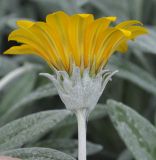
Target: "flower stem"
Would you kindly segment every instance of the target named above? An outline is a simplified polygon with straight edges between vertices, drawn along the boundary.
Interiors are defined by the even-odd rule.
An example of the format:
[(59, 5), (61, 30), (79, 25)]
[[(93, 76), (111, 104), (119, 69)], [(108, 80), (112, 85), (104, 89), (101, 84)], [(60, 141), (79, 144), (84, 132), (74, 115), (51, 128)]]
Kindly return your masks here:
[(86, 160), (86, 119), (85, 110), (78, 110), (76, 113), (78, 124), (78, 160)]

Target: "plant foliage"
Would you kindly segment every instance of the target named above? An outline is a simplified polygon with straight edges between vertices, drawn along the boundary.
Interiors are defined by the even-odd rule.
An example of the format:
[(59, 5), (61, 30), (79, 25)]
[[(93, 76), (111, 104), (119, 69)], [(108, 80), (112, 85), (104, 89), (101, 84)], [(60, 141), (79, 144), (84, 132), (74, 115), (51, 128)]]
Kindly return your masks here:
[[(155, 73), (156, 64), (155, 60), (156, 56), (156, 49), (155, 45), (156, 39), (156, 31), (155, 24), (156, 14), (155, 10), (156, 4), (155, 0), (89, 0), (66, 0), (62, 1), (50, 0), (0, 0), (0, 48), (1, 52), (0, 57), (0, 155), (6, 155), (14, 157), (18, 157), (24, 160), (73, 160), (77, 158), (77, 126), (75, 118), (72, 114), (64, 109), (64, 105), (61, 101), (53, 84), (39, 75), (40, 72), (52, 72), (49, 68), (40, 58), (31, 55), (9, 57), (2, 55), (2, 52), (15, 42), (8, 43), (7, 38), (10, 31), (16, 28), (16, 20), (20, 19), (43, 20), (47, 14), (58, 10), (62, 10), (71, 14), (79, 12), (85, 12), (92, 13), (97, 17), (114, 15), (118, 17), (118, 22), (122, 20), (135, 19), (142, 21), (149, 30), (149, 35), (140, 37), (135, 41), (129, 44), (129, 52), (123, 55), (114, 54), (107, 66), (113, 70), (119, 69), (119, 71), (107, 87), (102, 96), (98, 105), (88, 121), (88, 130), (87, 135), (89, 140), (87, 144), (88, 154), (88, 160), (135, 160), (156, 160), (156, 129), (155, 125), (156, 119), (156, 71)], [(109, 97), (114, 100), (106, 101)]]

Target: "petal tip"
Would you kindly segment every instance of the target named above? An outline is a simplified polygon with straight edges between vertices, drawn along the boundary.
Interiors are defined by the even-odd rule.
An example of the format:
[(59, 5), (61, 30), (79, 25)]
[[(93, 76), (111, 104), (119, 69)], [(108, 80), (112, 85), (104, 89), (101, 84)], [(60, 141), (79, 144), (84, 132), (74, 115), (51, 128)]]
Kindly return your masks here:
[(117, 17), (115, 16), (109, 16), (111, 17), (107, 17), (105, 18), (113, 22), (117, 20)]
[(129, 31), (125, 29), (120, 29), (122, 28), (118, 29), (127, 37), (130, 37), (132, 33)]
[(89, 14), (79, 13), (81, 14), (76, 14), (79, 16), (83, 18), (86, 18), (90, 16), (91, 15), (93, 14)]

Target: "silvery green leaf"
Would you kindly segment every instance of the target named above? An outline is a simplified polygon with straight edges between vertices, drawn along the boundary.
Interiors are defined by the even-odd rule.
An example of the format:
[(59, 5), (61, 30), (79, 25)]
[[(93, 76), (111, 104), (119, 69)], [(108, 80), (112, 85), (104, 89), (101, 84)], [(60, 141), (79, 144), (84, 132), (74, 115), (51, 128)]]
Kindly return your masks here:
[[(139, 0), (135, 1), (137, 0), (132, 0), (131, 2), (128, 0), (127, 0), (129, 12), (129, 18), (133, 19), (142, 20), (143, 18), (143, 14), (142, 16), (144, 1), (143, 0)], [(135, 2), (135, 6), (134, 4)]]
[(1, 116), (5, 114), (5, 112), (9, 110), (14, 104), (21, 100), (21, 98), (22, 98), (28, 94), (29, 94), (33, 87), (36, 79), (36, 73), (33, 71), (29, 71), (29, 72), (22, 74), (19, 76), (9, 84), (8, 85), (3, 94), (2, 99), (0, 102), (0, 114)]
[[(75, 118), (71, 118), (71, 120), (74, 120), (73, 124), (69, 124), (67, 120), (68, 118), (64, 120), (63, 126), (61, 121), (59, 124), (62, 124), (60, 125), (62, 126), (58, 125), (58, 127), (55, 127), (55, 129), (52, 134), (51, 134), (49, 139), (60, 139), (64, 138), (68, 139), (74, 136), (74, 135), (77, 131), (77, 127), (76, 118), (74, 119)], [(74, 114), (73, 117), (75, 117)]]
[(78, 3), (76, 1), (70, 0), (65, 0), (63, 1), (61, 2), (63, 3), (58, 3), (61, 7), (62, 9), (68, 13), (72, 14), (76, 12), (81, 12), (81, 8), (80, 10)]
[(156, 127), (156, 112), (154, 115), (154, 123)]
[(6, 57), (2, 56), (0, 56), (0, 77), (1, 77), (13, 70), (18, 67), (18, 64), (14, 61), (13, 61), (10, 59)]
[[(88, 2), (90, 2), (95, 6), (102, 12), (106, 15), (108, 16), (112, 15), (117, 16), (119, 20), (126, 20), (130, 18), (133, 19), (141, 19), (142, 17), (142, 9), (143, 1), (141, 0), (134, 0), (128, 1), (130, 0), (120, 0), (116, 1), (112, 0), (91, 0)], [(136, 3), (135, 4), (135, 5), (132, 4)]]
[(134, 48), (135, 47), (131, 48), (133, 50), (132, 54), (133, 52), (133, 56), (135, 56), (135, 57), (143, 67), (145, 70), (150, 71), (151, 71), (152, 67), (152, 65), (148, 59), (146, 54), (143, 53), (139, 48), (140, 47)]
[(43, 64), (44, 65), (47, 63), (41, 59), (41, 58), (34, 55), (17, 55), (19, 56), (15, 56), (12, 58), (13, 60), (14, 61), (21, 64), (22, 63), (28, 62), (29, 63)]
[(78, 6), (80, 7), (90, 2), (89, 0), (78, 0), (77, 3)]
[(59, 151), (53, 149), (45, 148), (35, 147), (33, 148), (24, 148), (11, 150), (0, 153), (0, 154), (4, 155), (11, 156), (15, 157), (20, 158), (23, 160), (77, 160), (75, 159), (71, 156)]
[(120, 57), (113, 56), (108, 66), (108, 68), (114, 69), (118, 69), (120, 71), (115, 75), (132, 82), (145, 90), (155, 95), (156, 95), (156, 79), (149, 73), (133, 63), (123, 59), (118, 58)]
[(60, 1), (54, 0), (45, 0), (44, 2), (41, 0), (30, 0), (33, 1), (39, 5), (45, 6), (43, 5), (48, 4), (50, 5), (48, 6), (43, 7), (48, 9), (47, 10), (53, 9), (52, 8), (55, 4), (55, 7), (60, 8), (60, 10), (63, 10), (68, 13), (72, 14), (76, 12), (81, 12), (81, 9), (79, 7), (79, 3), (77, 1), (71, 0), (65, 0), (60, 3), (58, 2)]
[(117, 160), (133, 160), (133, 156), (131, 152), (129, 150), (125, 149), (119, 156)]
[(25, 64), (24, 66), (20, 67), (17, 68), (10, 72), (4, 77), (0, 80), (0, 92), (4, 90), (7, 85), (8, 85), (12, 82), (16, 80), (16, 78), (17, 78), (25, 74), (26, 73), (31, 72), (33, 70), (37, 72), (42, 69), (42, 66), (41, 65), (31, 64)]
[[(54, 139), (55, 138), (69, 138), (73, 136), (77, 130), (77, 123), (76, 118), (73, 114), (73, 116), (68, 116), (65, 120), (65, 121), (60, 122), (57, 126), (53, 132), (52, 136), (50, 136)], [(93, 111), (90, 115), (88, 121), (96, 120), (106, 116), (107, 115), (106, 108), (105, 110), (106, 105), (102, 104), (97, 104), (94, 110)], [(63, 133), (62, 131), (63, 129)]]
[(56, 89), (52, 83), (51, 83), (40, 87), (34, 91), (25, 96), (24, 97), (17, 101), (16, 102), (14, 105), (10, 106), (10, 108), (4, 115), (0, 117), (1, 121), (1, 125), (3, 121), (4, 124), (5, 123), (17, 117), (26, 105), (31, 103), (32, 102), (36, 100), (38, 100), (42, 98), (53, 96), (57, 94), (57, 90)]
[[(0, 107), (1, 109), (1, 114), (4, 114), (0, 118), (4, 119), (4, 121), (2, 121), (1, 119), (0, 124), (5, 124), (5, 115), (9, 112), (13, 105), (14, 105), (26, 95), (30, 91), (33, 86), (34, 81), (36, 77), (35, 74), (42, 68), (40, 65), (30, 64), (25, 64), (24, 66), (16, 68), (16, 69), (10, 72), (4, 77), (0, 80), (0, 91), (2, 96), (3, 94), (4, 96), (4, 98), (1, 96), (2, 99), (1, 102), (2, 103)], [(30, 84), (25, 87), (28, 82)], [(12, 117), (13, 119), (13, 115), (11, 115), (10, 118)], [(8, 118), (7, 121), (9, 121), (9, 117), (6, 118)], [(5, 96), (5, 94), (6, 94), (8, 95)], [(6, 93), (9, 92), (8, 94)], [(5, 114), (3, 113), (6, 112)], [(30, 82), (28, 81), (32, 81)], [(15, 97), (16, 95), (16, 99)], [(17, 112), (16, 114), (18, 114)]]
[(68, 111), (64, 110), (55, 110), (51, 111), (45, 111), (30, 115), (11, 122), (4, 126), (0, 128), (0, 150), (2, 151), (15, 148), (21, 147), (27, 143), (35, 141), (40, 138), (47, 133), (51, 131), (53, 127), (54, 127), (60, 122), (70, 115), (70, 114)]
[(132, 153), (134, 157), (138, 160), (155, 160), (156, 158), (156, 129), (151, 123), (136, 112), (127, 106), (121, 103), (111, 100), (110, 99), (107, 103), (107, 109), (110, 117), (114, 125), (122, 139), (125, 143), (127, 147)]
[[(77, 140), (69, 139), (52, 139), (50, 140), (45, 140), (40, 142), (35, 145), (35, 146), (44, 147), (52, 148), (56, 149), (73, 156), (76, 157), (77, 157), (78, 153), (77, 149), (78, 147), (78, 142)], [(87, 155), (92, 155), (102, 150), (102, 146), (98, 144), (90, 143), (92, 142), (87, 142)]]
[(107, 105), (98, 103), (95, 108), (91, 113), (90, 118), (89, 116), (89, 120), (92, 120), (99, 119), (107, 115), (106, 108), (105, 110), (106, 106)]
[[(34, 101), (47, 97), (57, 95), (57, 91), (53, 84), (51, 83), (49, 84), (47, 84), (41, 87), (40, 87), (26, 96), (22, 98), (16, 103), (11, 107), (10, 108), (4, 115), (0, 117), (1, 121), (0, 123), (1, 125), (4, 124), (17, 117), (20, 113), (27, 105), (28, 104)], [(104, 105), (102, 104), (97, 104), (97, 105), (89, 118), (91, 119), (95, 119), (100, 118), (106, 115), (106, 113), (104, 109)], [(74, 122), (76, 123), (76, 118), (74, 121), (70, 119), (72, 118), (73, 119), (71, 116), (68, 121), (68, 117), (67, 120), (67, 122), (65, 122), (65, 125), (67, 125), (69, 121), (69, 125), (70, 124)]]

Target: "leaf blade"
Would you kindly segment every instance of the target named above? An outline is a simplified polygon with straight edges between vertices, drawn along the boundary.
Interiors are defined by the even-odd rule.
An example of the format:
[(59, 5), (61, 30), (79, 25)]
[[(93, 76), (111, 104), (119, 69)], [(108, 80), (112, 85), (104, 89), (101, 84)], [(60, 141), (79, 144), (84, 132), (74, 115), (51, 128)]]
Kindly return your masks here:
[(156, 80), (151, 74), (139, 67), (133, 63), (122, 59), (122, 63), (121, 64), (121, 59), (119, 57), (113, 56), (109, 64), (108, 63), (108, 68), (109, 68), (113, 70), (119, 70), (119, 71), (116, 75), (121, 78), (125, 79), (137, 85), (143, 89), (155, 95), (156, 95)]
[[(77, 149), (78, 147), (78, 141), (73, 139), (52, 139), (50, 140), (46, 140), (38, 142), (40, 143), (35, 144), (35, 146), (44, 147), (52, 148), (56, 149), (73, 156), (73, 157), (77, 157), (78, 153)], [(92, 155), (102, 150), (102, 146), (101, 145), (89, 142), (87, 142), (87, 155)]]
[(156, 139), (155, 141), (156, 133), (156, 128), (149, 122), (144, 118), (137, 113), (136, 112), (125, 105), (121, 103), (111, 100), (110, 99), (107, 103), (108, 107), (107, 108), (109, 115), (115, 127), (120, 135), (124, 141), (129, 150), (133, 153), (134, 157), (138, 160), (154, 160), (156, 157)]
[(11, 149), (20, 147), (32, 141), (35, 141), (41, 137), (46, 133), (48, 132), (60, 122), (66, 118), (66, 117), (71, 113), (66, 110), (55, 110), (51, 111), (45, 111), (30, 115), (11, 122), (4, 126), (0, 128), (0, 149), (1, 151)]
[(35, 147), (33, 148), (26, 148), (11, 150), (4, 152), (1, 153), (1, 154), (9, 156), (11, 156), (19, 158), (26, 160), (35, 160), (33, 159), (42, 160), (51, 160), (49, 159), (56, 160), (75, 160), (74, 158), (69, 155), (66, 154), (62, 152), (52, 149), (46, 148)]

